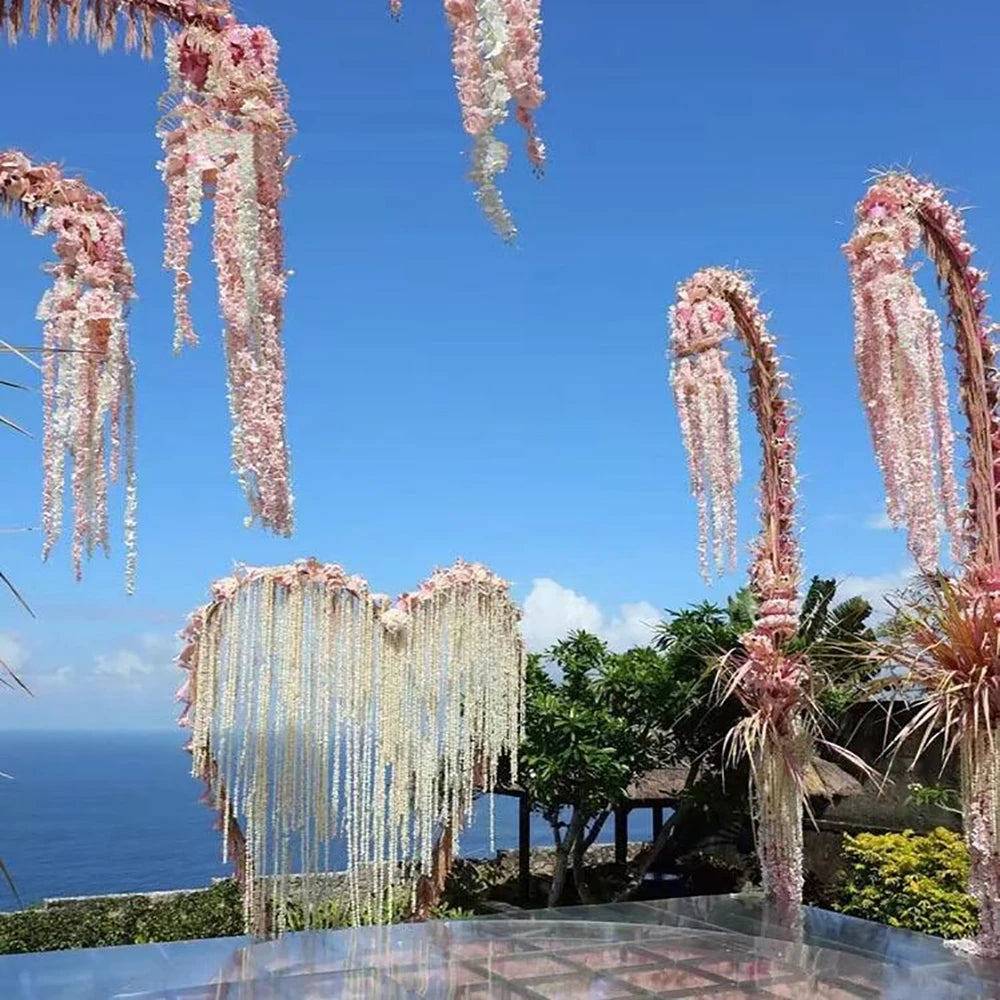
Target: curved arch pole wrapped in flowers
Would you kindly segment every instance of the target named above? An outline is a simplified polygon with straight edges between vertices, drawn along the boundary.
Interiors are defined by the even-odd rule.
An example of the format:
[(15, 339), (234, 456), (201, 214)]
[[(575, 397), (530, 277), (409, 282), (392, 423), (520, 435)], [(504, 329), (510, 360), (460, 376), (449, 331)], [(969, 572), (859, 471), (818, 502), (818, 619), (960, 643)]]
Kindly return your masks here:
[(775, 346), (749, 281), (743, 275), (719, 267), (700, 271), (678, 286), (676, 304), (670, 309), (670, 375), (698, 511), (702, 572), (708, 579), (713, 561), (718, 571), (736, 562), (736, 487), (741, 475), (737, 390), (723, 345), (733, 335), (743, 341), (750, 363), (750, 405), (756, 417), (763, 455), (760, 497), (761, 531), (754, 546), (749, 579), (758, 607), (753, 629), (743, 638), (744, 654), (722, 664), (728, 675), (728, 693), (738, 697), (748, 712), (729, 735), (726, 743), (733, 758), (746, 750), (751, 765), (760, 860), (765, 893), (780, 906), (793, 906), (801, 902), (804, 773), (813, 751), (814, 727), (808, 688), (811, 673), (806, 659), (786, 652), (784, 646), (798, 628), (798, 591), (801, 570), (795, 520), (797, 480), (791, 406)]
[(166, 151), (161, 168), (167, 189), (165, 265), (175, 274), (175, 350), (197, 342), (189, 310), (191, 227), (199, 218), (203, 199), (215, 199), (214, 251), (225, 332), (234, 465), (250, 509), (248, 524), (256, 521), (282, 535), (292, 534), (293, 517), (284, 411), (285, 373), (281, 336), (286, 285), (280, 206), (288, 163), (286, 143), (294, 128), (287, 110), (287, 95), (277, 73), (278, 46), (268, 29), (239, 24), (226, 3), (201, 0), (45, 0), (31, 0), (26, 17), (23, 0), (0, 1), (0, 22), (13, 40), (24, 31), (38, 32), (46, 9), (50, 40), (57, 36), (60, 15), (65, 13), (71, 38), (83, 33), (103, 50), (113, 44), (122, 24), (127, 48), (139, 45), (145, 55), (151, 55), (154, 25), (161, 24), (178, 29), (168, 35), (166, 54), (169, 83), (158, 133)]
[(386, 920), (402, 894), (413, 894), (415, 882), (434, 882), (455, 846), (453, 839), (469, 819), (475, 788), (493, 789), (501, 755), (511, 754), (515, 768), (522, 727), (524, 660), (518, 614), (504, 582), (484, 566), (462, 562), (436, 572), (414, 592), (394, 600), (371, 593), (365, 581), (334, 566), (307, 559), (290, 566), (242, 570), (212, 586), (212, 601), (192, 614), (179, 662), (189, 675), (178, 696), (185, 704), (180, 724), (190, 728), (194, 775), (206, 782), (206, 800), (218, 811), (225, 857), (234, 859), (243, 886), (248, 928), (257, 933), (286, 928), (290, 905), (301, 906), (308, 927), (330, 864), (330, 846), (341, 837), (347, 846), (352, 919)]
[[(922, 708), (900, 734), (900, 740), (920, 732), (924, 742), (941, 735), (948, 755), (957, 749), (961, 759), (964, 826), (971, 857), (969, 887), (980, 908), (980, 932), (975, 946), (982, 955), (1000, 956), (1000, 614), (1000, 378), (982, 271), (974, 266), (962, 216), (938, 188), (903, 172), (878, 176), (857, 207), (855, 231), (845, 248), (852, 283), (856, 331), (855, 350), (861, 393), (886, 488), (888, 515), (894, 526), (906, 528), (910, 550), (923, 573), (935, 573), (941, 549), (941, 523), (948, 532), (958, 577), (937, 584), (929, 606), (900, 609), (911, 643), (892, 654), (909, 668), (909, 679), (926, 697)], [(909, 258), (921, 243), (933, 263), (948, 305), (959, 365), (959, 386), (968, 444), (965, 509), (960, 509), (953, 463), (953, 433), (944, 365), (941, 323), (916, 282)]]
[(91, 190), (82, 180), (65, 178), (56, 164), (33, 164), (22, 152), (0, 152), (0, 204), (6, 213), (16, 212), (33, 226), (34, 235), (54, 235), (57, 261), (47, 267), (54, 281), (39, 303), (38, 318), (43, 321), (43, 495), (42, 508), (43, 554), (47, 558), (62, 530), (67, 458), (69, 463), (73, 509), (72, 562), (78, 580), (82, 574), (82, 558), (100, 548), (110, 552), (107, 503), (109, 481), (117, 480), (124, 466), (125, 496), (124, 523), (127, 591), (133, 592), (135, 575), (136, 481), (134, 467), (133, 365), (129, 353), (127, 314), (134, 291), (134, 271), (125, 253), (123, 220), (101, 195)]

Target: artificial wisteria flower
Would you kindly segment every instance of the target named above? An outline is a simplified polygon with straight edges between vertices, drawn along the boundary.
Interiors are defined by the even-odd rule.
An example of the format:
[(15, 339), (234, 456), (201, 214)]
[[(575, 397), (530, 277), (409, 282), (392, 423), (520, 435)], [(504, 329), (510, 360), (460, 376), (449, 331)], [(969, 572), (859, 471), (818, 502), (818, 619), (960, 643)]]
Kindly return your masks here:
[(124, 466), (126, 496), (124, 518), (127, 591), (133, 592), (135, 579), (136, 482), (134, 468), (133, 366), (129, 353), (127, 319), (129, 303), (134, 296), (134, 273), (124, 249), (124, 223), (104, 198), (80, 180), (65, 178), (55, 164), (35, 165), (20, 151), (0, 153), (0, 200), (7, 211), (16, 211), (34, 224), (35, 235), (53, 235), (57, 261), (47, 267), (54, 281), (38, 306), (38, 317), (43, 323), (43, 405), (44, 411), (42, 524), (44, 556), (48, 556), (62, 529), (64, 491), (68, 460), (73, 502), (72, 564), (79, 580), (83, 557), (98, 548), (109, 551), (107, 496), (109, 479), (115, 482)]
[[(858, 206), (855, 232), (845, 248), (853, 286), (859, 383), (886, 488), (888, 513), (894, 525), (906, 527), (909, 546), (920, 567), (928, 574), (936, 568), (940, 548), (939, 519), (950, 533), (957, 579), (936, 579), (926, 604), (905, 605), (899, 610), (903, 647), (888, 649), (894, 663), (906, 666), (908, 680), (923, 702), (899, 739), (918, 734), (921, 747), (940, 736), (948, 754), (957, 750), (961, 761), (964, 829), (970, 853), (969, 893), (977, 900), (981, 929), (973, 946), (980, 954), (1000, 958), (1000, 598), (1000, 378), (982, 271), (974, 266), (963, 218), (937, 187), (906, 174), (892, 173), (878, 177)], [(914, 280), (908, 257), (922, 242), (947, 298), (959, 365), (959, 396), (966, 420), (968, 453), (965, 509), (961, 512), (953, 468), (953, 436), (944, 368), (941, 325)]]
[(496, 138), (495, 132), (507, 119), (510, 105), (514, 106), (517, 120), (527, 133), (527, 154), (534, 168), (540, 172), (545, 164), (545, 148), (535, 131), (534, 115), (544, 99), (539, 65), (540, 49), (540, 0), (444, 0), (444, 8), (452, 33), (452, 58), (464, 130), (473, 138), (470, 178), (476, 187), (476, 196), (484, 213), (500, 236), (509, 242), (516, 237), (517, 229), (496, 184), (496, 178), (506, 170), (510, 155), (506, 144)]
[(234, 466), (250, 507), (249, 523), (256, 519), (279, 534), (290, 535), (293, 523), (284, 409), (285, 371), (281, 336), (286, 280), (279, 202), (283, 196), (287, 138), (292, 129), (285, 92), (277, 73), (278, 46), (268, 29), (232, 23), (218, 31), (195, 24), (170, 37), (167, 47), (170, 110), (159, 129), (166, 156), (161, 166), (168, 192), (165, 263), (175, 276), (175, 349), (197, 342), (189, 310), (191, 226), (200, 218), (202, 199), (214, 197), (214, 246), (228, 366)]
[[(349, 910), (354, 922), (388, 920), (392, 901), (420, 882), (413, 904), (422, 912), (435, 902), (458, 847), (458, 834), (471, 818), (473, 790), (494, 788), (501, 757), (510, 757), (515, 774), (522, 731), (525, 659), (517, 609), (510, 598), (508, 585), (484, 566), (460, 562), (431, 576), (409, 600), (371, 593), (365, 580), (312, 559), (274, 568), (245, 568), (211, 586), (212, 601), (189, 617), (178, 662), (187, 677), (177, 696), (184, 704), (180, 723), (190, 730), (194, 775), (206, 783), (205, 802), (217, 812), (224, 857), (234, 859), (243, 889), (249, 930), (284, 929), (293, 875), (307, 901), (329, 868), (329, 846), (336, 838), (347, 842)], [(301, 850), (301, 860), (294, 859), (290, 844)], [(287, 738), (272, 742), (275, 728)]]
[(169, 110), (159, 129), (166, 153), (162, 168), (168, 191), (165, 263), (175, 273), (176, 346), (195, 341), (188, 302), (190, 241), (189, 226), (198, 219), (202, 198), (217, 197), (214, 246), (226, 334), (234, 466), (250, 506), (249, 524), (255, 520), (281, 534), (291, 534), (293, 521), (284, 412), (284, 358), (281, 335), (286, 278), (279, 204), (284, 192), (285, 145), (292, 128), (285, 91), (277, 76), (277, 46), (269, 31), (239, 24), (225, 0), (28, 0), (1, 0), (0, 23), (13, 41), (24, 31), (39, 32), (45, 9), (50, 40), (56, 36), (63, 12), (71, 38), (83, 33), (103, 50), (111, 46), (123, 24), (126, 48), (140, 46), (144, 55), (151, 55), (154, 25), (163, 24), (180, 30), (168, 37), (167, 62), (170, 85), (164, 102)]
[[(860, 387), (877, 457), (886, 483), (887, 513), (893, 526), (906, 526), (912, 555), (923, 570), (934, 570), (939, 560), (941, 521), (951, 536), (954, 558), (961, 557), (962, 531), (954, 467), (953, 442), (940, 322), (916, 282), (908, 258), (922, 242), (921, 211), (940, 211), (944, 204), (941, 192), (907, 175), (889, 174), (875, 182), (858, 207), (855, 232), (845, 248), (852, 283), (856, 332), (855, 351)], [(949, 215), (948, 225), (961, 224), (959, 217)], [(965, 241), (960, 230), (953, 235), (957, 244)]]
[(741, 638), (743, 652), (722, 661), (727, 694), (738, 698), (748, 713), (726, 738), (733, 758), (745, 752), (750, 762), (756, 808), (758, 847), (765, 893), (782, 906), (793, 906), (802, 900), (802, 828), (805, 770), (813, 752), (814, 722), (807, 693), (811, 674), (807, 659), (787, 653), (785, 645), (799, 628), (798, 589), (801, 570), (795, 519), (797, 480), (791, 406), (774, 344), (750, 282), (741, 274), (718, 267), (702, 270), (678, 286), (677, 300), (670, 312), (670, 374), (699, 515), (700, 562), (707, 578), (713, 561), (719, 570), (736, 560), (736, 489), (741, 473), (737, 391), (723, 345), (733, 335), (743, 340), (750, 363), (751, 407), (756, 417), (763, 451), (760, 493), (761, 531), (753, 546), (749, 582), (758, 606), (752, 630)]

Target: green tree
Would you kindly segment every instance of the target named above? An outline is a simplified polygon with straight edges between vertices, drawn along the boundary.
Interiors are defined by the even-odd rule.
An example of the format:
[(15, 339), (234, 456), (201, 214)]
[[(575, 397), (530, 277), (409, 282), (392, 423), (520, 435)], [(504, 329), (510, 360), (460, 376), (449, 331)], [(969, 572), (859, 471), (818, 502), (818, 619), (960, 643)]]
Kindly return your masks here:
[(521, 778), (535, 810), (542, 814), (552, 829), (557, 859), (548, 901), (554, 906), (561, 897), (571, 869), (581, 901), (592, 899), (584, 874), (584, 855), (599, 835), (614, 805), (622, 800), (629, 784), (663, 756), (665, 737), (660, 728), (655, 693), (663, 671), (662, 657), (651, 649), (635, 649), (619, 654), (611, 653), (605, 642), (586, 632), (575, 632), (543, 654), (531, 656), (528, 666), (525, 739), (521, 751)]
[[(722, 700), (717, 680), (719, 660), (742, 652), (741, 637), (751, 628), (756, 608), (749, 590), (740, 590), (721, 607), (706, 601), (672, 613), (655, 629), (652, 646), (613, 654), (598, 637), (579, 631), (528, 662), (526, 737), (521, 752), (521, 780), (534, 807), (552, 827), (557, 863), (548, 901), (558, 903), (571, 871), (581, 900), (590, 901), (593, 893), (584, 876), (584, 857), (632, 782), (652, 768), (675, 764), (689, 768), (678, 806), (655, 841), (632, 862), (619, 898), (630, 896), (657, 858), (668, 865), (709, 842), (726, 842), (750, 852), (747, 766), (738, 771), (724, 767), (722, 742), (743, 711), (735, 698)], [(808, 653), (813, 664), (817, 699), (825, 711), (825, 735), (835, 737), (846, 707), (862, 695), (874, 667), (870, 651), (875, 636), (867, 626), (871, 605), (859, 598), (837, 603), (835, 581), (814, 578), (802, 604), (802, 626), (791, 644)]]

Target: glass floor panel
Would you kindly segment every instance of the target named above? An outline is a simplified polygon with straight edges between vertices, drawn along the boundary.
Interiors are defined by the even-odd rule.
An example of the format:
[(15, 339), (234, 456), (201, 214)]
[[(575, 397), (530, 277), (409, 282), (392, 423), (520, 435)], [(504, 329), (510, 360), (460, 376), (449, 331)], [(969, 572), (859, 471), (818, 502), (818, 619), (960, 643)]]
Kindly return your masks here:
[(238, 938), (0, 957), (0, 999), (9, 1000), (324, 1000), (439, 998), (528, 998), (535, 1000), (710, 997), (716, 1000), (824, 998), (830, 1000), (887, 997), (899, 1000), (959, 1000), (1000, 997), (1000, 963), (967, 958), (937, 939), (807, 907), (796, 927), (781, 921), (759, 897), (715, 896), (664, 901), (538, 911), (463, 921), (293, 934), (267, 943)]

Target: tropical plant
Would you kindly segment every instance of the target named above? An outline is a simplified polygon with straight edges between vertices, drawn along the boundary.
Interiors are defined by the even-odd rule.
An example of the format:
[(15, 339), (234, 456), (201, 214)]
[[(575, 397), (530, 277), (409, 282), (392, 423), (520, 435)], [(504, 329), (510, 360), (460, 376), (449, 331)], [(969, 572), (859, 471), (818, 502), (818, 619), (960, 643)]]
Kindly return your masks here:
[(957, 789), (936, 785), (925, 785), (921, 783), (910, 783), (907, 787), (906, 805), (931, 806), (938, 809), (961, 816), (960, 795)]
[[(899, 735), (900, 742), (919, 732), (921, 749), (933, 738), (943, 739), (946, 754), (959, 753), (964, 824), (970, 855), (969, 890), (978, 903), (981, 917), (977, 947), (981, 954), (1000, 957), (1000, 602), (1000, 378), (982, 271), (974, 266), (962, 216), (936, 187), (902, 172), (879, 176), (857, 207), (855, 232), (845, 247), (853, 290), (859, 385), (885, 487), (889, 520), (906, 529), (910, 551), (929, 580), (917, 600), (900, 608), (885, 654), (925, 703)], [(961, 510), (954, 467), (952, 422), (940, 322), (916, 282), (908, 259), (921, 243), (932, 261), (949, 307), (959, 368), (959, 394), (965, 419), (968, 453), (965, 509)], [(957, 575), (952, 581), (938, 574), (942, 522), (948, 532)]]

